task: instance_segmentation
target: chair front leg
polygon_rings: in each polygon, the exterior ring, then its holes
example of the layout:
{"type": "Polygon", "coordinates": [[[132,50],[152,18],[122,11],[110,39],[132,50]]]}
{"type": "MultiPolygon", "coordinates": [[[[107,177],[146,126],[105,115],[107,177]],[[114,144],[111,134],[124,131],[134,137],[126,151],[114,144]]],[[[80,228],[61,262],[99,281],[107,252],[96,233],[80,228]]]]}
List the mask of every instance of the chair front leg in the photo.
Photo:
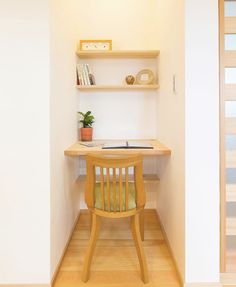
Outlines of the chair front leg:
{"type": "Polygon", "coordinates": [[[139,214],[135,214],[135,215],[131,217],[131,222],[132,232],[139,260],[141,272],[141,276],[143,281],[145,284],[148,283],[149,279],[148,276],[148,272],[145,254],[144,251],[142,244],[141,236],[140,233],[140,229],[139,214]]]}
{"type": "Polygon", "coordinates": [[[87,282],[89,278],[91,262],[96,244],[97,239],[99,235],[100,226],[101,222],[101,218],[93,213],[92,216],[92,225],[90,238],[87,250],[85,257],[83,270],[82,275],[82,280],[83,282],[87,282]]]}

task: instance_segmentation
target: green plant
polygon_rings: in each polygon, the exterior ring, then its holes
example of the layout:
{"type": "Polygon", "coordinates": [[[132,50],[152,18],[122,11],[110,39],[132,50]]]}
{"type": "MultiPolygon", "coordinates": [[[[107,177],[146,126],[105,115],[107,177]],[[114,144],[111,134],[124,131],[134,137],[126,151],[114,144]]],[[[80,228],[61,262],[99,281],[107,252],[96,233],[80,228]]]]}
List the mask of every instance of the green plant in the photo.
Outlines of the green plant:
{"type": "Polygon", "coordinates": [[[86,113],[78,112],[78,114],[83,118],[78,122],[82,123],[83,128],[87,128],[90,127],[88,128],[92,127],[92,125],[94,122],[94,117],[91,113],[91,111],[87,111],[86,113]]]}

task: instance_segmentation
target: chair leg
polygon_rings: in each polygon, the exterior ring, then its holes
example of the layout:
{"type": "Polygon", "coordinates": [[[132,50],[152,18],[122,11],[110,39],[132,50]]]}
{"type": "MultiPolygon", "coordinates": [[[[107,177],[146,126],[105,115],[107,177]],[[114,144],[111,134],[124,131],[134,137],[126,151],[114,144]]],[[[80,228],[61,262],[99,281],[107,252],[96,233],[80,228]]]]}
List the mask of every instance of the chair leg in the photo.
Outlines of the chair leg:
{"type": "Polygon", "coordinates": [[[140,213],[139,219],[140,223],[140,233],[142,241],[144,241],[144,219],[145,213],[144,215],[144,211],[143,209],[140,213]]]}
{"type": "Polygon", "coordinates": [[[90,209],[89,212],[89,226],[90,234],[91,236],[92,224],[92,213],[90,209]]]}
{"type": "Polygon", "coordinates": [[[146,259],[143,247],[140,233],[140,229],[139,214],[137,214],[131,217],[131,222],[132,232],[139,260],[141,272],[141,276],[143,281],[145,284],[149,282],[148,273],[146,259]]]}
{"type": "Polygon", "coordinates": [[[82,280],[83,282],[87,282],[89,278],[89,277],[91,262],[93,254],[96,244],[97,239],[99,234],[101,219],[100,217],[94,214],[92,214],[92,223],[91,234],[87,250],[85,257],[83,270],[82,275],[82,280]]]}

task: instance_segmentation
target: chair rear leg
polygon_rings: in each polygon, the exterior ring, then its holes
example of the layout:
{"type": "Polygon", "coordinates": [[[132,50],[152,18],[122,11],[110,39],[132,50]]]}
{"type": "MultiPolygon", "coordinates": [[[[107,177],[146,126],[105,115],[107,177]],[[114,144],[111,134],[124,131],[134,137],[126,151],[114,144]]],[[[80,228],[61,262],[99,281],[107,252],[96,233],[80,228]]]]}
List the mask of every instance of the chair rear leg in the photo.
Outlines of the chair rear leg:
{"type": "Polygon", "coordinates": [[[91,236],[92,224],[92,213],[90,209],[89,212],[89,226],[90,234],[91,236]]]}
{"type": "Polygon", "coordinates": [[[132,232],[139,260],[141,272],[141,277],[142,279],[145,284],[149,282],[148,273],[146,259],[144,251],[142,244],[142,241],[140,233],[140,229],[139,214],[137,214],[131,217],[131,224],[132,232]]]}
{"type": "Polygon", "coordinates": [[[140,233],[142,241],[144,241],[144,220],[145,214],[143,209],[140,213],[139,217],[140,225],[140,233]]]}
{"type": "Polygon", "coordinates": [[[96,243],[99,233],[101,221],[101,218],[93,213],[92,216],[92,225],[90,238],[87,250],[85,257],[82,275],[82,280],[83,282],[87,282],[89,278],[90,268],[94,250],[96,245],[96,243]]]}

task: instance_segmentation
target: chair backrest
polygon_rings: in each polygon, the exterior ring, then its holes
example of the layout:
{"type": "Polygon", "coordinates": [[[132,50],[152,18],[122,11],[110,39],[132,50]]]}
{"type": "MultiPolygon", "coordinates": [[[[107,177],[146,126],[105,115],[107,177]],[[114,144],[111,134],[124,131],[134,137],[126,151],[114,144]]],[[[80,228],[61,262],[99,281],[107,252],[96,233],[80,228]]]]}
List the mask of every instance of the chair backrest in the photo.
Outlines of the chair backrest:
{"type": "Polygon", "coordinates": [[[86,156],[87,171],[85,199],[89,209],[99,209],[108,212],[125,212],[131,209],[138,209],[144,207],[146,201],[142,171],[143,159],[142,155],[121,156],[111,157],[90,154],[86,156]],[[133,168],[133,183],[130,182],[129,173],[133,168]],[[97,197],[100,197],[100,206],[96,206],[97,197]],[[131,207],[129,204],[132,195],[134,204],[131,207]]]}

